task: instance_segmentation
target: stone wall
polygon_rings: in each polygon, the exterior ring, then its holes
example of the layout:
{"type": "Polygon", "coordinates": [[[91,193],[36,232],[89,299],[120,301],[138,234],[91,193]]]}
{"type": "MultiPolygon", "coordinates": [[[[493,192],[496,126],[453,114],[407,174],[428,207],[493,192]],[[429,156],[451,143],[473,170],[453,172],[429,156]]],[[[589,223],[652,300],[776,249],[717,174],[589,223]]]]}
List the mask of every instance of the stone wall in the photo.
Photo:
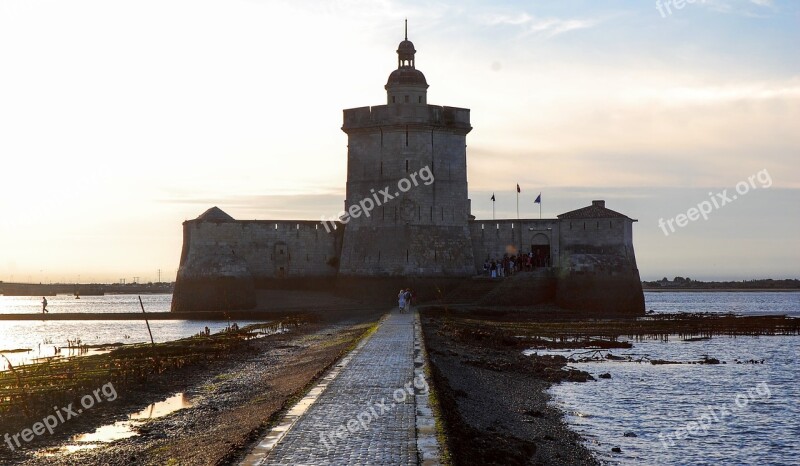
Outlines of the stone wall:
{"type": "Polygon", "coordinates": [[[191,311],[247,309],[256,306],[255,285],[268,286],[270,282],[290,281],[294,278],[313,279],[332,279],[336,276],[340,252],[342,230],[341,226],[328,232],[320,222],[303,221],[213,221],[194,220],[184,222],[184,241],[180,266],[173,296],[172,311],[191,311]]]}
{"type": "Polygon", "coordinates": [[[342,248],[340,275],[381,277],[428,276],[460,277],[474,275],[475,269],[467,224],[470,213],[466,167],[466,134],[471,130],[468,109],[413,104],[367,107],[345,110],[343,130],[348,134],[348,164],[345,211],[367,202],[376,204],[369,215],[352,216],[347,221],[342,248]],[[400,180],[408,180],[403,190],[399,184],[400,180]],[[380,191],[386,191],[392,198],[388,200],[380,191]]]}
{"type": "Polygon", "coordinates": [[[502,258],[505,253],[515,253],[519,251],[527,253],[531,251],[531,245],[550,245],[551,252],[552,266],[558,267],[561,239],[559,235],[560,227],[560,221],[555,219],[533,219],[511,220],[506,219],[502,220],[474,220],[469,222],[470,234],[473,247],[476,269],[483,270],[483,263],[487,258],[496,259],[502,258]]]}
{"type": "Polygon", "coordinates": [[[189,258],[193,255],[205,255],[215,251],[230,248],[233,253],[244,260],[251,275],[256,279],[273,278],[335,276],[342,231],[341,225],[329,232],[320,222],[310,221],[258,221],[204,222],[188,221],[183,226],[189,231],[190,241],[189,258]]]}
{"type": "Polygon", "coordinates": [[[561,219],[561,235],[560,268],[558,269],[557,304],[563,308],[597,312],[606,315],[626,314],[631,315],[642,315],[644,311],[644,301],[640,276],[636,262],[632,239],[632,220],[628,218],[619,217],[611,218],[561,219]]]}

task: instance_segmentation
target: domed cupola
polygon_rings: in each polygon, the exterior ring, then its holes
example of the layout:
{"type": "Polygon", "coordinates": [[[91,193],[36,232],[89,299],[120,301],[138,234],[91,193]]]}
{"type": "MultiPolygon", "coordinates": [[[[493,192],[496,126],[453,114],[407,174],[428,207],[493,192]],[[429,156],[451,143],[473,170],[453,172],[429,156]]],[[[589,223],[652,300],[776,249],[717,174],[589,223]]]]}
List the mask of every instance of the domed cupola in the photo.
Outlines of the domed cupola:
{"type": "Polygon", "coordinates": [[[406,35],[405,40],[400,43],[397,50],[398,58],[398,68],[402,67],[407,66],[414,68],[414,56],[416,51],[412,42],[408,40],[406,35]]]}
{"type": "Polygon", "coordinates": [[[423,73],[415,68],[415,55],[416,51],[413,43],[408,40],[407,31],[407,21],[406,19],[405,38],[399,45],[397,50],[398,58],[398,68],[391,73],[385,87],[387,91],[387,104],[427,104],[426,97],[428,85],[423,73]]]}

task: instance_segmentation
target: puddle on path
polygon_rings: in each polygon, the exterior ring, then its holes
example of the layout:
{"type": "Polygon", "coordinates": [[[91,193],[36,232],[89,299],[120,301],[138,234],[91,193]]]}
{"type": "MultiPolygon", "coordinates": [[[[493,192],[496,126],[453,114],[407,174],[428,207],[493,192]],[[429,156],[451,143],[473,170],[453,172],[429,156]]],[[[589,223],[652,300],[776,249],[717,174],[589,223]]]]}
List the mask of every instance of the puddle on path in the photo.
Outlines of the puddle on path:
{"type": "Polygon", "coordinates": [[[178,393],[162,401],[152,404],[140,411],[128,415],[128,420],[119,421],[99,427],[92,432],[75,435],[63,446],[54,449],[50,449],[43,454],[46,456],[50,456],[95,448],[107,443],[122,439],[128,438],[138,435],[134,428],[149,420],[165,416],[181,409],[192,407],[191,397],[183,393],[178,393]]]}

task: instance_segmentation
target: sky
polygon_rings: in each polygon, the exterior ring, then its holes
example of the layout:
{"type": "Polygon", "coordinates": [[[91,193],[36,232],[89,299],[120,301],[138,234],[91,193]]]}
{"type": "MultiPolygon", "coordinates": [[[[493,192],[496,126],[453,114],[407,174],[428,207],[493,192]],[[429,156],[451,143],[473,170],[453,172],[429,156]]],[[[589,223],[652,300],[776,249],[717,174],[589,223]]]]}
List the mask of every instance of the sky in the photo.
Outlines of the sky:
{"type": "Polygon", "coordinates": [[[417,51],[416,66],[427,75],[429,103],[470,108],[473,129],[467,140],[469,193],[476,218],[491,219],[491,194],[497,194],[497,218],[516,218],[515,185],[521,185],[521,215],[539,217],[533,199],[542,192],[542,215],[551,217],[604,198],[608,207],[634,218],[634,245],[642,279],[681,276],[706,279],[800,278],[800,24],[800,3],[793,0],[700,0],[684,3],[631,0],[474,1],[144,0],[0,0],[0,280],[35,282],[110,282],[138,280],[175,279],[181,248],[183,222],[216,205],[238,219],[316,219],[337,214],[344,199],[347,138],[341,129],[343,109],[385,103],[384,83],[394,68],[405,17],[417,51]],[[702,217],[676,225],[674,218],[711,199],[731,198],[744,181],[748,190],[702,217]],[[658,222],[673,220],[674,231],[658,222]]]}

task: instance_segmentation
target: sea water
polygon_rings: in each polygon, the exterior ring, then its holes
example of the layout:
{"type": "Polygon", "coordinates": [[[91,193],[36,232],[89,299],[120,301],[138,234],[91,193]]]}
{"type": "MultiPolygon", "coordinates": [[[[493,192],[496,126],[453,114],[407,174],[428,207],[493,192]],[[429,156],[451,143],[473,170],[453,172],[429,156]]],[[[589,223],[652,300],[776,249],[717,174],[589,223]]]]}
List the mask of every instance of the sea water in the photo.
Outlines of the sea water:
{"type": "MultiPolygon", "coordinates": [[[[68,294],[53,296],[46,296],[48,313],[111,313],[142,312],[137,294],[109,294],[101,296],[82,296],[78,300],[74,295],[68,294]]],[[[42,296],[0,296],[0,314],[24,313],[29,314],[42,314],[42,296]]],[[[147,312],[170,312],[172,294],[142,294],[141,299],[147,312]]]]}
{"type": "MultiPolygon", "coordinates": [[[[0,352],[5,358],[0,357],[0,370],[7,370],[8,360],[14,365],[33,362],[37,359],[56,355],[55,347],[67,347],[69,341],[80,340],[80,344],[91,345],[118,343],[126,344],[148,342],[150,338],[145,320],[72,320],[66,321],[44,320],[0,320],[0,352]],[[31,349],[26,352],[8,352],[16,349],[31,349]]],[[[137,295],[121,295],[87,296],[77,300],[72,295],[61,295],[48,298],[48,310],[53,314],[66,312],[79,313],[91,312],[98,313],[142,312],[137,295]]],[[[213,334],[222,330],[230,324],[225,321],[163,320],[152,320],[149,324],[155,342],[172,341],[201,333],[207,326],[213,334]]],[[[41,297],[10,297],[0,296],[0,313],[41,313],[41,297]]],[[[162,312],[169,311],[172,296],[168,294],[141,295],[147,312],[162,312]]],[[[67,356],[79,354],[77,350],[61,349],[60,356],[67,356]]],[[[240,327],[255,322],[251,321],[236,321],[240,327]]]]}
{"type": "MultiPolygon", "coordinates": [[[[674,338],[668,342],[654,341],[634,342],[634,348],[612,350],[614,355],[688,362],[701,360],[706,356],[718,359],[725,364],[699,364],[653,365],[648,363],[606,361],[599,363],[579,363],[570,365],[592,374],[598,381],[583,383],[561,383],[551,388],[554,404],[565,412],[567,424],[584,437],[586,445],[604,462],[610,464],[626,464],[706,465],[714,464],[800,465],[800,336],[763,336],[759,337],[716,337],[705,341],[684,342],[674,338]],[[611,379],[599,379],[600,373],[610,373],[611,379]],[[611,452],[614,447],[621,449],[619,453],[611,452]]],[[[731,311],[748,315],[777,313],[799,316],[798,293],[724,293],[687,293],[660,292],[646,294],[647,309],[669,312],[731,311]]],[[[568,355],[577,351],[560,352],[568,355]]]]}

